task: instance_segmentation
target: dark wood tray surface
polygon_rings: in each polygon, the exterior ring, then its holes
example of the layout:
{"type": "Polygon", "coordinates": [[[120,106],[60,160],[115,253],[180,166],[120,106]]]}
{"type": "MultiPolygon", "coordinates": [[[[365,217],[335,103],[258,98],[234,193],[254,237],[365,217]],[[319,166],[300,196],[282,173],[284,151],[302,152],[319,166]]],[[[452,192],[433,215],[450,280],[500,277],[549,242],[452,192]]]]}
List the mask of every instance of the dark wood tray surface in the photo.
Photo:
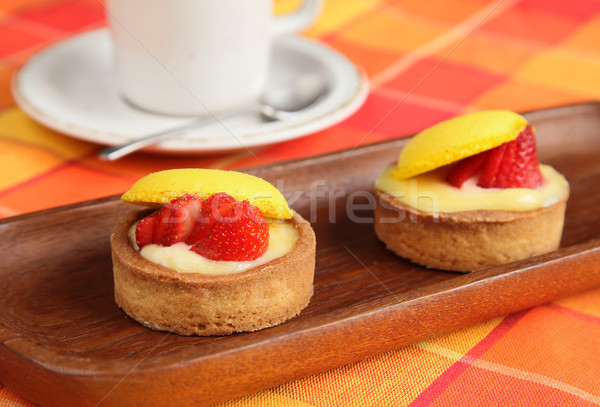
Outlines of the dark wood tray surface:
{"type": "Polygon", "coordinates": [[[0,276],[0,381],[35,403],[51,406],[118,405],[201,405],[229,399],[338,366],[600,285],[600,135],[600,104],[582,104],[532,112],[526,115],[537,129],[540,160],[555,167],[566,176],[572,186],[561,249],[542,256],[469,274],[424,269],[392,255],[375,237],[372,230],[372,184],[384,165],[395,160],[407,139],[393,140],[317,157],[250,168],[246,171],[265,178],[281,189],[295,209],[312,222],[318,239],[314,298],[300,316],[284,324],[258,332],[219,337],[185,337],[148,330],[130,319],[114,304],[109,235],[119,215],[128,208],[116,196],[1,220],[0,228],[2,234],[0,276]],[[346,212],[347,202],[364,205],[351,221],[346,212]]]}

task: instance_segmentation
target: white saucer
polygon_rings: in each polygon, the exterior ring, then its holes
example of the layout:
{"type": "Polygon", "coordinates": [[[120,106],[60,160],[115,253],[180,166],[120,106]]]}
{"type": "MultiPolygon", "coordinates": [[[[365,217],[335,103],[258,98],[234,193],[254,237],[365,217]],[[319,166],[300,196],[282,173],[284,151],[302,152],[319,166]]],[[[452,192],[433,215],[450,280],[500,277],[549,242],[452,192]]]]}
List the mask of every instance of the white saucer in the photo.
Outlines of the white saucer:
{"type": "MultiPolygon", "coordinates": [[[[156,115],[134,108],[120,98],[114,82],[111,60],[112,46],[107,29],[99,29],[69,38],[44,50],[30,59],[14,78],[12,89],[17,104],[35,120],[55,130],[77,138],[101,144],[112,145],[155,132],[180,126],[193,120],[189,118],[156,115]]],[[[277,41],[274,48],[269,87],[306,73],[317,73],[324,78],[329,88],[328,93],[312,105],[279,122],[263,122],[255,115],[244,115],[222,120],[198,130],[199,139],[169,140],[148,149],[176,153],[207,153],[245,148],[283,141],[307,135],[331,126],[352,114],[363,104],[369,88],[366,76],[344,56],[320,42],[296,36],[290,36],[277,41]]]]}

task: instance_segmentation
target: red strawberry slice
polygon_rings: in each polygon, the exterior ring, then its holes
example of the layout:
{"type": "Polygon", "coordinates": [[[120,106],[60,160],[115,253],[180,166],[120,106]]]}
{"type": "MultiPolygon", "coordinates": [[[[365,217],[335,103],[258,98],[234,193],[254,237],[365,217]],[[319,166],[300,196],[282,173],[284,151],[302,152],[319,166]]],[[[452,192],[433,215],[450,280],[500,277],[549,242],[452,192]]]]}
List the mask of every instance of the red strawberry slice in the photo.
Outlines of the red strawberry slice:
{"type": "Polygon", "coordinates": [[[505,143],[493,149],[489,150],[487,157],[481,169],[479,179],[477,185],[484,188],[490,188],[494,187],[498,171],[503,161],[506,149],[509,143],[505,143]]]}
{"type": "Polygon", "coordinates": [[[235,221],[235,212],[240,202],[226,193],[218,193],[211,196],[205,200],[202,211],[202,219],[211,225],[218,222],[226,222],[235,221]]]}
{"type": "MultiPolygon", "coordinates": [[[[510,188],[510,182],[511,172],[513,171],[512,167],[517,161],[518,145],[514,142],[510,142],[503,145],[504,149],[503,155],[494,177],[493,184],[495,187],[502,188],[510,188]]],[[[480,186],[488,185],[480,178],[478,182],[479,187],[480,186]]]]}
{"type": "Polygon", "coordinates": [[[202,201],[197,195],[186,194],[179,198],[173,200],[163,209],[168,208],[168,215],[165,220],[167,222],[167,226],[159,240],[154,242],[165,246],[169,246],[181,242],[185,242],[191,234],[199,216],[202,206],[202,201]]]}
{"type": "Polygon", "coordinates": [[[153,239],[153,243],[165,246],[168,246],[168,244],[163,244],[163,240],[166,242],[165,238],[167,231],[171,224],[171,209],[168,203],[156,213],[156,217],[157,217],[155,226],[154,231],[153,239]]]}
{"type": "Polygon", "coordinates": [[[139,222],[136,228],[136,240],[139,248],[152,243],[167,246],[180,242],[184,242],[189,236],[193,229],[201,207],[201,199],[197,196],[188,194],[173,200],[158,211],[139,222]]]}
{"type": "Polygon", "coordinates": [[[197,196],[188,194],[174,200],[150,216],[141,220],[136,227],[136,240],[140,249],[144,246],[151,243],[167,246],[180,242],[184,242],[192,246],[190,250],[210,259],[215,260],[242,261],[253,260],[263,255],[268,248],[269,238],[269,228],[261,214],[259,209],[251,205],[246,201],[241,202],[225,193],[219,193],[203,200],[197,196]]]}
{"type": "Polygon", "coordinates": [[[236,200],[226,193],[217,193],[204,200],[202,203],[200,212],[196,218],[196,223],[187,239],[186,238],[188,244],[198,241],[206,235],[217,222],[231,215],[232,208],[234,207],[236,200]]]}
{"type": "Polygon", "coordinates": [[[153,243],[153,239],[154,231],[157,219],[157,211],[151,215],[140,220],[137,225],[135,233],[136,237],[136,243],[141,250],[145,245],[153,243]]]}
{"type": "Polygon", "coordinates": [[[202,239],[194,244],[191,249],[197,253],[212,260],[229,261],[249,261],[257,259],[265,253],[268,247],[269,231],[267,223],[258,224],[248,219],[233,224],[231,223],[217,223],[211,230],[207,238],[202,239]]]}
{"type": "Polygon", "coordinates": [[[488,150],[483,152],[466,158],[459,161],[451,170],[447,177],[447,181],[452,185],[459,188],[463,185],[463,183],[475,175],[483,165],[488,155],[488,150]]]}
{"type": "Polygon", "coordinates": [[[191,250],[211,260],[230,261],[250,261],[262,256],[268,248],[269,236],[269,227],[262,217],[258,208],[252,206],[246,201],[238,201],[226,194],[217,194],[206,201],[202,211],[202,220],[196,226],[186,243],[192,245],[191,250]]]}
{"type": "Polygon", "coordinates": [[[529,124],[515,140],[501,145],[493,149],[459,161],[450,171],[447,177],[448,183],[460,188],[465,181],[479,172],[478,186],[485,188],[536,188],[542,184],[542,178],[539,168],[534,131],[529,124]]]}
{"type": "MultiPolygon", "coordinates": [[[[532,126],[527,126],[517,139],[511,142],[506,144],[506,151],[504,157],[496,175],[495,181],[491,187],[502,188],[536,188],[542,184],[542,177],[540,172],[534,132],[532,126]]],[[[485,187],[489,187],[482,183],[480,178],[478,185],[485,187]]]]}

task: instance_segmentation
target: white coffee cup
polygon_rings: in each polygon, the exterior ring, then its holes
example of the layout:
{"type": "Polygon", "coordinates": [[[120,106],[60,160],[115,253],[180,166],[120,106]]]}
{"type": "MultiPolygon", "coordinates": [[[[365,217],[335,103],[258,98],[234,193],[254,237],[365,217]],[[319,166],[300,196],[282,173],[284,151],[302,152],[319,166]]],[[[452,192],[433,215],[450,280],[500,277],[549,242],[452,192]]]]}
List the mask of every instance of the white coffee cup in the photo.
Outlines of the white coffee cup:
{"type": "Polygon", "coordinates": [[[295,32],[310,25],[320,13],[322,0],[305,0],[298,10],[290,14],[274,17],[272,0],[108,0],[107,10],[114,47],[114,60],[117,85],[123,97],[135,106],[160,114],[200,116],[214,115],[244,105],[257,102],[266,83],[269,67],[272,41],[279,36],[295,32]]]}

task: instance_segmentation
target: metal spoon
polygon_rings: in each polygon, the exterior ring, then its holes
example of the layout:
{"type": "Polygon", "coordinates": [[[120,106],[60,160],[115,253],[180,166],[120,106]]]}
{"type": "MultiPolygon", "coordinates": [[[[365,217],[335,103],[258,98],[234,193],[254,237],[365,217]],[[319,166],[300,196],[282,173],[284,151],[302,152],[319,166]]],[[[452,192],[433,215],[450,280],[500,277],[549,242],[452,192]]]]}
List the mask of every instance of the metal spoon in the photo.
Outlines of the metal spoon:
{"type": "Polygon", "coordinates": [[[309,74],[289,81],[273,90],[266,92],[262,99],[257,105],[249,106],[229,112],[225,114],[202,118],[182,126],[155,133],[117,145],[104,148],[99,153],[99,157],[104,160],[111,161],[116,160],[145,147],[149,146],[168,139],[185,138],[194,138],[194,130],[225,119],[243,114],[249,114],[254,113],[269,121],[281,121],[314,104],[328,92],[324,79],[318,74],[309,74]]]}

